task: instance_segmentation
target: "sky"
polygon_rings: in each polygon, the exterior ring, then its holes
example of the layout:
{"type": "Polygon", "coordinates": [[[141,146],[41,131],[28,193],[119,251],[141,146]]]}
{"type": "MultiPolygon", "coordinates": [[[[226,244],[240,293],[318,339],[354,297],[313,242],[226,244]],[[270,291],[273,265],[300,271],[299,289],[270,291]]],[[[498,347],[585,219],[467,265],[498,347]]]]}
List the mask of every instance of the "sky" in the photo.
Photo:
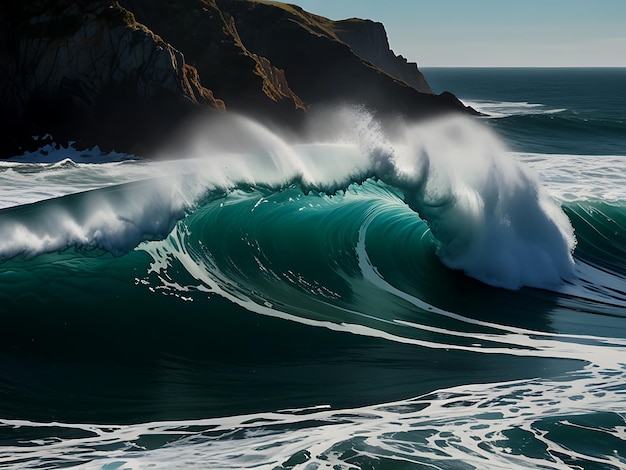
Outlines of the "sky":
{"type": "Polygon", "coordinates": [[[310,12],[336,20],[353,17],[366,18],[381,22],[385,25],[392,50],[423,67],[467,66],[484,67],[600,67],[605,66],[626,67],[626,0],[282,0],[288,3],[296,4],[310,12]]]}

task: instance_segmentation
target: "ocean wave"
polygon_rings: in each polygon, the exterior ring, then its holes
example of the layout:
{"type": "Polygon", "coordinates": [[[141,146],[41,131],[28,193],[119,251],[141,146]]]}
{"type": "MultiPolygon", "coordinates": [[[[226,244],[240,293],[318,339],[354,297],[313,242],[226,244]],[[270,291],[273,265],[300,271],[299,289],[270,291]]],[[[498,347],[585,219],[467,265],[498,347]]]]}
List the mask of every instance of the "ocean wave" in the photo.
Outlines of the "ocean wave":
{"type": "Polygon", "coordinates": [[[447,120],[398,129],[394,140],[383,133],[370,116],[349,111],[334,116],[325,123],[341,133],[330,143],[294,145],[246,119],[232,128],[244,149],[229,154],[204,133],[179,152],[188,159],[100,164],[13,164],[1,174],[17,189],[16,200],[37,197],[37,188],[17,185],[27,174],[44,176],[49,191],[83,177],[89,168],[101,169],[101,180],[92,179],[92,189],[0,210],[0,306],[6,338],[0,363],[3,398],[0,404],[1,465],[5,467],[160,468],[261,468],[450,466],[557,469],[577,465],[619,468],[624,465],[624,394],[626,239],[625,198],[603,201],[587,195],[609,187],[618,156],[580,167],[589,184],[572,195],[555,188],[548,168],[566,164],[567,157],[511,154],[483,125],[467,120],[447,120]],[[501,289],[475,279],[512,288],[525,284],[541,288],[501,289]]]}
{"type": "Polygon", "coordinates": [[[516,149],[541,153],[589,155],[607,154],[623,155],[626,150],[623,137],[626,132],[626,122],[618,112],[581,111],[538,103],[482,100],[464,100],[464,103],[472,106],[483,114],[482,119],[494,129],[516,149]]]}
{"type": "MultiPolygon", "coordinates": [[[[607,137],[619,135],[623,135],[624,129],[626,129],[626,121],[608,116],[602,116],[588,117],[569,110],[558,110],[558,112],[534,112],[514,114],[503,116],[494,116],[493,123],[502,125],[505,123],[510,126],[517,126],[527,132],[531,129],[538,129],[542,126],[547,127],[553,131],[558,131],[564,133],[569,132],[571,137],[576,137],[576,133],[583,133],[587,135],[601,135],[607,137]]],[[[541,135],[540,131],[537,135],[541,135]]]]}
{"type": "Polygon", "coordinates": [[[514,148],[537,153],[572,154],[588,156],[601,155],[624,155],[626,150],[623,137],[626,132],[626,121],[619,117],[601,116],[587,117],[571,111],[564,111],[559,113],[549,114],[523,114],[492,118],[486,119],[490,126],[511,143],[514,148]]]}
{"type": "MultiPolygon", "coordinates": [[[[396,138],[390,140],[370,114],[344,109],[324,121],[343,133],[334,139],[344,144],[294,146],[255,122],[238,117],[229,127],[232,138],[256,150],[252,153],[228,154],[214,146],[215,135],[209,131],[198,135],[182,152],[190,159],[180,164],[179,173],[171,177],[96,191],[69,199],[42,203],[39,207],[0,212],[4,221],[0,257],[30,256],[73,246],[100,247],[118,254],[133,249],[142,239],[166,236],[175,221],[191,210],[202,197],[222,194],[226,190],[265,184],[275,192],[292,184],[299,184],[305,192],[315,191],[330,195],[371,178],[379,179],[402,193],[403,200],[425,220],[434,237],[438,255],[444,264],[490,284],[513,289],[526,285],[538,287],[558,284],[572,275],[575,240],[568,219],[527,169],[510,159],[500,141],[484,127],[468,119],[452,118],[398,129],[396,138]]],[[[224,129],[213,130],[223,139],[224,129]]]]}

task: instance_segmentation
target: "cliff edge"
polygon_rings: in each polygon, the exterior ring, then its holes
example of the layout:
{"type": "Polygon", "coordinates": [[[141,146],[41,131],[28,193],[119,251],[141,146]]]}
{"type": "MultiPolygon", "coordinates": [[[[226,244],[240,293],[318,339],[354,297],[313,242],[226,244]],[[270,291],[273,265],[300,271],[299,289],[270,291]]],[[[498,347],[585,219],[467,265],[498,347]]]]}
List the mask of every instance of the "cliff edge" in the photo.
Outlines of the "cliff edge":
{"type": "Polygon", "coordinates": [[[356,54],[395,78],[402,81],[420,92],[432,94],[432,90],[415,62],[410,62],[401,55],[397,55],[391,50],[386,32],[383,23],[355,18],[334,22],[334,30],[339,40],[347,44],[356,54]]]}
{"type": "Polygon", "coordinates": [[[310,13],[295,5],[259,0],[215,0],[220,9],[233,18],[241,40],[250,51],[267,58],[275,65],[285,71],[287,79],[294,92],[310,105],[348,103],[363,105],[372,110],[382,119],[388,116],[402,116],[413,120],[443,113],[472,111],[449,94],[433,95],[427,86],[417,84],[423,91],[394,76],[395,70],[386,71],[372,62],[380,58],[385,63],[393,62],[386,53],[375,54],[374,50],[388,49],[388,43],[383,29],[373,22],[361,22],[356,29],[346,27],[346,22],[337,22],[310,13]],[[363,51],[372,61],[364,59],[354,49],[363,51]],[[342,40],[341,36],[348,37],[355,49],[342,40]],[[368,42],[359,39],[369,35],[373,40],[368,42]]]}

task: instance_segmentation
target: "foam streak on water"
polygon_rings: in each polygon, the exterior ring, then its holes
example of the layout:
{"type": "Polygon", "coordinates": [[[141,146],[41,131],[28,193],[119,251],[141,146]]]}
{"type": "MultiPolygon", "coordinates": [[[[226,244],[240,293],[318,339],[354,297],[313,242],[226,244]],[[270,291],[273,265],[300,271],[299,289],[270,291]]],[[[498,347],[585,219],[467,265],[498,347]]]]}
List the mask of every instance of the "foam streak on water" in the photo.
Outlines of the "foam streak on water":
{"type": "Polygon", "coordinates": [[[564,107],[551,109],[540,103],[514,102],[487,100],[464,100],[464,104],[482,113],[491,118],[500,118],[512,116],[519,116],[541,114],[555,114],[565,111],[564,107]]]}
{"type": "Polygon", "coordinates": [[[36,431],[43,428],[49,436],[61,431],[74,437],[25,440],[8,448],[0,459],[5,468],[18,468],[27,461],[31,467],[62,466],[71,465],[75,468],[191,468],[195,467],[232,469],[255,468],[327,468],[356,469],[373,464],[406,462],[431,468],[518,468],[567,469],[574,462],[582,466],[595,464],[608,468],[622,468],[626,463],[625,431],[622,383],[626,376],[624,368],[604,371],[589,367],[575,375],[556,380],[541,379],[500,383],[469,385],[442,390],[412,399],[347,410],[332,410],[324,406],[203,420],[160,422],[122,426],[102,426],[90,424],[39,423],[14,420],[0,420],[0,428],[36,431]],[[603,423],[601,430],[617,448],[603,447],[590,448],[563,433],[561,429],[573,434],[599,421],[603,423]],[[532,440],[536,443],[526,449],[523,444],[532,440]]]}
{"type": "Polygon", "coordinates": [[[597,155],[593,156],[563,155],[557,154],[513,153],[512,157],[533,169],[537,175],[541,175],[542,182],[553,197],[562,202],[568,202],[584,200],[622,201],[626,200],[626,156],[597,155]]]}

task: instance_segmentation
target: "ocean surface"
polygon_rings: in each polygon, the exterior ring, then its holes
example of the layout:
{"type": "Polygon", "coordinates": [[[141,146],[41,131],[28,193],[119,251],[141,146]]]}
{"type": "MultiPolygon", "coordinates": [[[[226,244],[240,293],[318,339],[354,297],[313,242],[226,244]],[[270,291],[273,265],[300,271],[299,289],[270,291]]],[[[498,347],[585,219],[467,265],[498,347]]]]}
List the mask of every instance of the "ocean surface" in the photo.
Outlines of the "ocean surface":
{"type": "Polygon", "coordinates": [[[185,138],[153,160],[45,143],[40,150],[0,163],[0,468],[163,469],[186,468],[231,469],[626,469],[626,69],[424,69],[434,91],[449,90],[484,114],[477,118],[453,116],[384,128],[365,109],[347,107],[316,114],[304,136],[287,135],[242,117],[195,123],[185,138]]]}

